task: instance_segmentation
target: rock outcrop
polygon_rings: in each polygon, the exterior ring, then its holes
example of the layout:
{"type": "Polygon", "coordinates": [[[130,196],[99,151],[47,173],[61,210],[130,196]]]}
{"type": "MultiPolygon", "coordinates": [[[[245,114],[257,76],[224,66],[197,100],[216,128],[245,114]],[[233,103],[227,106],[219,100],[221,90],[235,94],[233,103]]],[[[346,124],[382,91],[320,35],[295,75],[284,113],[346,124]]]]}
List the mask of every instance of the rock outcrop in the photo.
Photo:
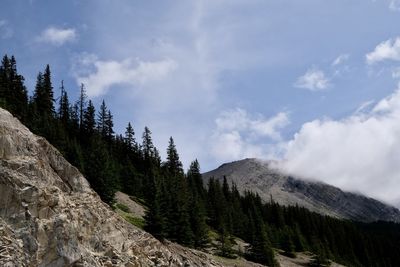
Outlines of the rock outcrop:
{"type": "Polygon", "coordinates": [[[211,176],[221,181],[225,175],[229,183],[234,182],[238,187],[239,191],[249,190],[258,193],[264,201],[270,201],[271,197],[277,202],[283,205],[297,205],[302,206],[310,210],[326,215],[342,218],[366,222],[371,222],[379,220],[388,221],[400,222],[400,211],[396,208],[385,204],[373,199],[357,194],[342,191],[338,188],[322,183],[303,180],[282,173],[276,169],[272,168],[269,162],[262,161],[255,159],[247,159],[221,165],[220,167],[202,175],[206,184],[211,176]]]}
{"type": "Polygon", "coordinates": [[[33,134],[7,111],[0,109],[0,267],[49,266],[53,267],[64,266],[76,267],[87,266],[120,266],[124,267],[147,266],[222,266],[213,260],[206,254],[170,243],[163,244],[147,233],[129,224],[108,207],[90,187],[87,181],[78,170],[67,162],[57,150],[44,139],[33,134]]]}

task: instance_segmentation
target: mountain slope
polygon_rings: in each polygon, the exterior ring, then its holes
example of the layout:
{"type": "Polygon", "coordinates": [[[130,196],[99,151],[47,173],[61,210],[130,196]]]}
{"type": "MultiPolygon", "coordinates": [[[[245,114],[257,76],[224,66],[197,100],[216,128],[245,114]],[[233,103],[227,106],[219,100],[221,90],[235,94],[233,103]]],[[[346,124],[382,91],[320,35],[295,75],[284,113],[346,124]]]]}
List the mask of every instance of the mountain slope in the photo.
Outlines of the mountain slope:
{"type": "Polygon", "coordinates": [[[221,181],[225,175],[229,183],[234,182],[241,192],[248,190],[258,193],[264,201],[270,201],[271,197],[277,202],[283,205],[298,205],[319,213],[335,217],[355,220],[367,222],[371,222],[379,220],[400,222],[400,210],[382,203],[374,199],[357,194],[342,191],[338,188],[322,183],[302,180],[281,173],[275,169],[271,168],[270,163],[261,161],[256,159],[245,159],[225,164],[212,171],[203,174],[203,178],[206,184],[211,177],[213,177],[221,181]]]}
{"type": "Polygon", "coordinates": [[[0,109],[0,266],[49,266],[53,267],[62,266],[172,266],[222,266],[203,253],[185,248],[171,243],[163,244],[147,233],[129,224],[102,202],[79,171],[65,160],[57,150],[44,139],[33,134],[7,111],[0,109]]]}

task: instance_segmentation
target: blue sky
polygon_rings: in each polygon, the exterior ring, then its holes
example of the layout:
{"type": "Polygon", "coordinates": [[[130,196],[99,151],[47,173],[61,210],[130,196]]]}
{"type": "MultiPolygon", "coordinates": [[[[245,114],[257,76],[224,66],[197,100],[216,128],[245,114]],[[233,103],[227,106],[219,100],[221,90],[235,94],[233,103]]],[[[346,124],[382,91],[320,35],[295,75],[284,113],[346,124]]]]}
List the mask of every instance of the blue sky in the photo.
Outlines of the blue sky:
{"type": "Polygon", "coordinates": [[[354,191],[362,192],[395,204],[400,203],[399,186],[400,163],[395,152],[400,145],[395,136],[400,137],[397,95],[400,76],[400,0],[337,0],[333,1],[311,0],[208,0],[178,1],[84,0],[59,1],[41,0],[3,0],[0,12],[0,53],[16,55],[19,70],[25,77],[28,88],[32,91],[37,73],[48,63],[52,69],[55,90],[63,79],[71,98],[76,99],[80,82],[85,83],[88,93],[97,105],[104,99],[114,114],[116,132],[123,132],[128,120],[132,122],[139,139],[146,124],[152,130],[155,143],[164,155],[169,136],[173,136],[185,166],[194,158],[198,158],[204,171],[214,168],[224,162],[249,157],[280,159],[285,170],[307,178],[318,179],[354,191]]]}

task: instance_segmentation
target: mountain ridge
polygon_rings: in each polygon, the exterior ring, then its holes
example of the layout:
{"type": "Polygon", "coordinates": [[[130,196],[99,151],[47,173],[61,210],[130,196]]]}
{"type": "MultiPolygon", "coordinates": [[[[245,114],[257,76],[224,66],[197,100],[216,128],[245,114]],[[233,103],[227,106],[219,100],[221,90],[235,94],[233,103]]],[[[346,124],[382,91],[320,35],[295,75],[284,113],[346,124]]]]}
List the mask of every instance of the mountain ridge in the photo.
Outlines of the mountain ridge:
{"type": "Polygon", "coordinates": [[[245,159],[223,164],[214,170],[207,172],[203,174],[203,180],[207,183],[210,178],[213,177],[218,180],[222,181],[225,175],[229,183],[234,182],[237,186],[240,192],[248,190],[259,194],[263,201],[270,201],[271,198],[278,203],[284,205],[298,205],[318,213],[339,218],[365,222],[381,221],[387,221],[400,222],[400,211],[396,208],[372,198],[356,193],[348,192],[344,191],[339,188],[317,181],[311,181],[295,177],[284,173],[276,168],[272,167],[270,162],[252,158],[245,159]]]}

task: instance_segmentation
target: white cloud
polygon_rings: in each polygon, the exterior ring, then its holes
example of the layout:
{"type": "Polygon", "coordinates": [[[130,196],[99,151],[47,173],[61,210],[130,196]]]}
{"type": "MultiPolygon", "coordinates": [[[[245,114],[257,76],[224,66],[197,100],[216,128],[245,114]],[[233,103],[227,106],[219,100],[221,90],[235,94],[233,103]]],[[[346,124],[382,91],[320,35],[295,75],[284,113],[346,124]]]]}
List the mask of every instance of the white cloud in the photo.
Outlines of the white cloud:
{"type": "Polygon", "coordinates": [[[12,37],[13,36],[13,32],[12,28],[8,25],[8,21],[4,20],[0,20],[0,38],[3,39],[8,39],[12,37]]]}
{"type": "Polygon", "coordinates": [[[323,71],[317,68],[313,67],[313,68],[309,69],[304,75],[299,77],[295,83],[294,85],[295,87],[307,89],[313,91],[319,91],[327,89],[330,85],[330,82],[323,71]]]}
{"type": "Polygon", "coordinates": [[[388,97],[383,99],[370,109],[358,112],[342,120],[325,119],[312,121],[304,124],[292,140],[286,143],[282,166],[288,172],[308,178],[320,180],[347,190],[357,191],[388,202],[395,205],[400,198],[399,188],[400,176],[400,166],[399,162],[400,144],[400,89],[388,97]]]}
{"type": "Polygon", "coordinates": [[[76,30],[72,28],[65,28],[49,27],[43,31],[37,39],[37,41],[42,42],[49,43],[56,46],[60,46],[68,42],[72,42],[72,41],[76,40],[77,37],[76,30]]]}
{"type": "Polygon", "coordinates": [[[390,10],[395,11],[400,11],[400,0],[390,0],[389,6],[390,10]]]}
{"type": "Polygon", "coordinates": [[[395,38],[397,39],[390,39],[383,42],[377,45],[374,50],[366,55],[366,59],[367,63],[371,65],[372,64],[387,60],[400,61],[400,37],[395,38]]]}
{"type": "Polygon", "coordinates": [[[332,63],[332,66],[337,66],[343,63],[349,59],[350,55],[348,54],[341,54],[343,55],[339,55],[332,63]]]}
{"type": "Polygon", "coordinates": [[[120,61],[105,61],[99,60],[95,55],[82,55],[74,68],[76,79],[78,84],[84,83],[87,89],[87,92],[90,97],[94,97],[106,94],[110,87],[117,85],[131,85],[142,86],[149,83],[161,80],[167,76],[177,68],[178,64],[173,59],[165,59],[157,61],[146,61],[128,59],[120,61]],[[85,70],[85,74],[80,72],[81,69],[85,70]]]}
{"type": "Polygon", "coordinates": [[[227,161],[240,159],[248,157],[254,157],[265,158],[268,153],[268,145],[261,145],[260,139],[263,139],[263,142],[267,138],[273,141],[281,141],[281,136],[279,131],[289,123],[288,113],[281,112],[270,118],[265,118],[260,115],[252,116],[246,111],[240,108],[233,110],[225,111],[220,114],[216,120],[216,129],[211,138],[211,152],[214,158],[220,161],[227,161]]]}

